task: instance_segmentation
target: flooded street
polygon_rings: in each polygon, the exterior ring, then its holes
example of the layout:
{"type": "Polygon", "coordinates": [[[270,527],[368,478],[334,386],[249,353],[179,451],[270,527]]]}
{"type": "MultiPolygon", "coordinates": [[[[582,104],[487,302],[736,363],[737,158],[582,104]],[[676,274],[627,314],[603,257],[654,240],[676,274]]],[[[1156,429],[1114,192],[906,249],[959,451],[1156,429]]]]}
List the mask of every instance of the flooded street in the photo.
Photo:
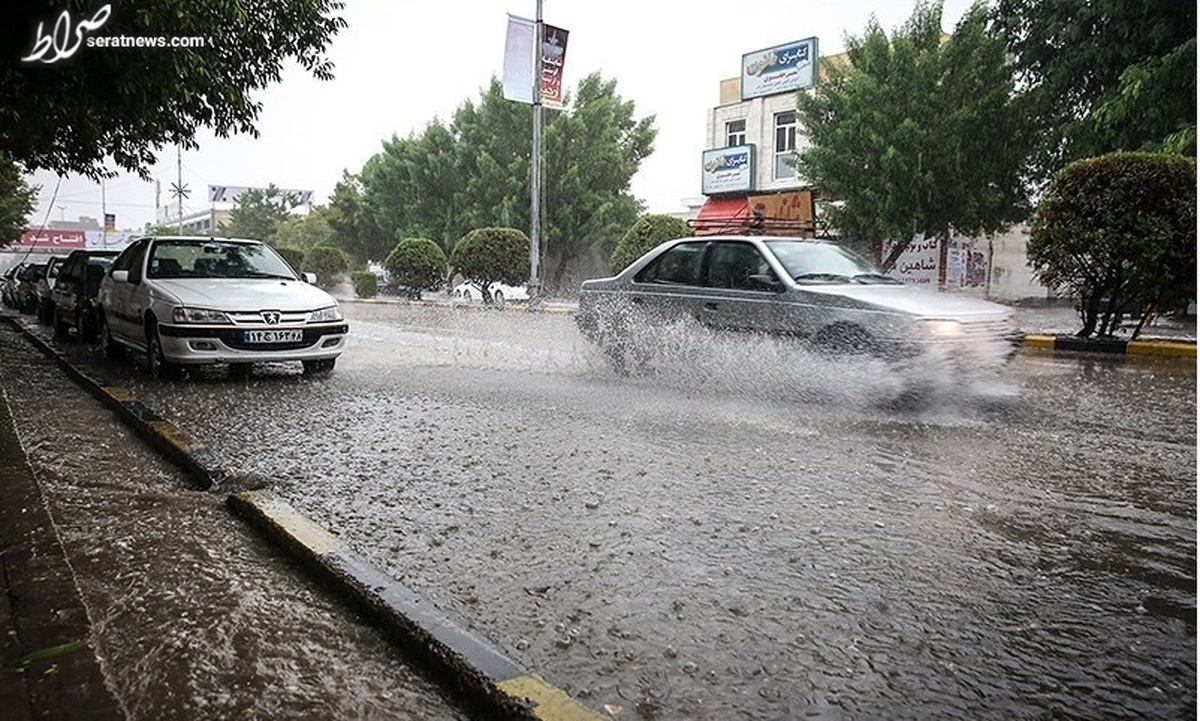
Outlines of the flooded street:
{"type": "MultiPolygon", "coordinates": [[[[917,378],[930,389],[926,406],[898,410],[888,401],[914,380],[876,362],[818,360],[787,344],[680,334],[669,341],[675,355],[641,376],[619,377],[576,332],[570,317],[347,303],[351,344],[330,378],[307,378],[290,367],[258,368],[248,381],[211,373],[153,384],[133,359],[114,363],[77,346],[71,353],[204,442],[434,603],[463,616],[516,659],[591,706],[628,719],[1177,719],[1196,714],[1196,363],[1023,353],[996,379],[917,378]]],[[[367,707],[321,707],[312,718],[447,717],[416,705],[421,691],[369,628],[346,623],[345,614],[219,508],[219,498],[187,490],[170,467],[121,441],[127,433],[52,366],[29,361],[39,372],[3,380],[26,444],[49,478],[69,552],[98,555],[119,576],[84,592],[101,617],[151,609],[139,643],[111,640],[104,653],[166,666],[160,683],[187,690],[193,664],[230,668],[200,675],[238,687],[270,684],[275,694],[254,694],[266,717],[293,718],[294,703],[371,703],[367,707]],[[194,616],[156,619],[141,579],[186,595],[196,574],[239,588],[236,605],[221,594],[193,598],[194,616]],[[378,667],[326,679],[317,671],[332,639],[378,667]],[[95,522],[109,504],[146,508],[158,531],[95,522]],[[41,450],[61,433],[78,434],[69,456],[41,450]],[[94,416],[42,414],[35,404],[94,409],[94,416]],[[254,652],[267,670],[230,662],[254,652]],[[74,489],[79,468],[92,470],[89,488],[74,489]],[[278,618],[268,634],[252,620],[262,614],[278,618]],[[400,714],[379,706],[384,691],[393,694],[400,714]],[[167,532],[172,525],[231,538],[167,532]],[[137,646],[154,637],[154,656],[137,646]]],[[[248,706],[208,690],[186,691],[228,717],[248,706]]]]}

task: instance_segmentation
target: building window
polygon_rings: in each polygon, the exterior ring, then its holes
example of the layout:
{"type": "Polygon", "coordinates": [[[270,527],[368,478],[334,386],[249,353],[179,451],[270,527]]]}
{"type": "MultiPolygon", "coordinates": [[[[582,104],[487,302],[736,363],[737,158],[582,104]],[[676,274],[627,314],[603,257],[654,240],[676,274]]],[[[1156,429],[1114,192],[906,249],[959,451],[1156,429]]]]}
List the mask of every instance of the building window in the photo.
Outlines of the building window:
{"type": "Polygon", "coordinates": [[[793,179],[796,175],[794,164],[794,152],[796,148],[796,136],[797,128],[796,113],[792,111],[775,114],[775,138],[774,151],[775,155],[774,172],[774,179],[793,179]]]}
{"type": "Polygon", "coordinates": [[[746,144],[746,119],[726,121],[726,130],[727,140],[726,147],[734,147],[746,144]]]}

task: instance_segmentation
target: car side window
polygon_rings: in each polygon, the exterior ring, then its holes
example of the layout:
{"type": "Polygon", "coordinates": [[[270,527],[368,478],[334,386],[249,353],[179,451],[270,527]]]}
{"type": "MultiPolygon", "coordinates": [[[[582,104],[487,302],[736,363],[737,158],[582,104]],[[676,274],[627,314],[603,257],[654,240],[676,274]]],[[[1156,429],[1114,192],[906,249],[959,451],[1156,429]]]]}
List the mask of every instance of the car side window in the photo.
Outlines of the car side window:
{"type": "Polygon", "coordinates": [[[746,290],[763,290],[762,275],[773,275],[769,264],[757,247],[750,243],[729,241],[715,243],[710,256],[708,276],[708,284],[713,287],[746,290]]]}
{"type": "Polygon", "coordinates": [[[666,251],[637,274],[634,281],[644,283],[656,283],[698,286],[702,284],[702,270],[705,251],[708,246],[708,242],[690,242],[677,245],[666,251]]]}
{"type": "Polygon", "coordinates": [[[135,243],[124,250],[113,263],[112,270],[125,270],[129,272],[129,282],[139,282],[142,261],[149,243],[146,239],[135,243]]]}

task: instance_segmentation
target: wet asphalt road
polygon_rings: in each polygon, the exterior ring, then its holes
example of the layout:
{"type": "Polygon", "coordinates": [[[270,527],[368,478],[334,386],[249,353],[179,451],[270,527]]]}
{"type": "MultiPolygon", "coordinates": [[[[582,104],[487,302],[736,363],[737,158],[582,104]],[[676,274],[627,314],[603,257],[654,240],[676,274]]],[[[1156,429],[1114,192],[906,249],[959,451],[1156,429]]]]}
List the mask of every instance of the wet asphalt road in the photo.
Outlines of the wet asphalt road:
{"type": "Polygon", "coordinates": [[[247,472],[261,475],[286,499],[435,603],[466,618],[519,661],[591,705],[628,718],[1095,719],[1195,717],[1195,663],[1196,435],[1195,364],[1023,354],[998,378],[938,383],[927,407],[897,411],[887,403],[909,380],[868,361],[829,363],[785,346],[678,334],[675,359],[636,379],[615,376],[563,316],[420,309],[394,305],[347,304],[353,341],[332,377],[311,380],[284,366],[261,368],[246,382],[215,374],[151,384],[132,362],[110,363],[83,349],[76,353],[247,472]]]}

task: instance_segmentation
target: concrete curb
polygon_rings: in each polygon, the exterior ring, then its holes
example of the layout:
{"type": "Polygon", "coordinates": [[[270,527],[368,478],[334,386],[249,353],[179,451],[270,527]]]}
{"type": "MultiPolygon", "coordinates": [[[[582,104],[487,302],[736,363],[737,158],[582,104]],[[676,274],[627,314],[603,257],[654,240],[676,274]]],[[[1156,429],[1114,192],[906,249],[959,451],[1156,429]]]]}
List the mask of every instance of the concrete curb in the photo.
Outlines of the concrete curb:
{"type": "Polygon", "coordinates": [[[1054,351],[1095,352],[1110,354],[1121,354],[1196,359],[1196,342],[1161,340],[1129,341],[1110,339],[1087,339],[1074,336],[1030,334],[1024,336],[1021,347],[1039,350],[1054,351]]]}
{"type": "MultiPolygon", "coordinates": [[[[233,512],[250,522],[270,539],[295,555],[327,584],[368,610],[409,652],[446,677],[434,678],[465,698],[470,706],[488,718],[552,721],[603,721],[607,717],[580,704],[569,695],[508,658],[499,647],[386,574],[338,538],[265,490],[255,489],[230,493],[226,502],[233,512]]],[[[95,378],[72,365],[62,353],[19,320],[8,317],[9,322],[62,367],[71,378],[116,413],[120,419],[168,457],[204,490],[223,491],[237,479],[237,474],[225,465],[212,450],[138,401],[132,392],[95,378]]]]}

